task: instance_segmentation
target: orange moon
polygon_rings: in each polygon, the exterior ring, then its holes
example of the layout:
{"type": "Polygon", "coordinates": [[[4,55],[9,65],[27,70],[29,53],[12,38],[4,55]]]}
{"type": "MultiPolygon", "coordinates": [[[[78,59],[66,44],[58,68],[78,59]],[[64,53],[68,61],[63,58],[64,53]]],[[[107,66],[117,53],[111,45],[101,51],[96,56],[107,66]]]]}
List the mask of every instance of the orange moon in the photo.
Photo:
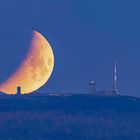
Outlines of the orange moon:
{"type": "Polygon", "coordinates": [[[48,42],[39,32],[35,31],[34,30],[32,40],[31,42],[29,51],[19,67],[9,78],[0,85],[0,91],[9,94],[16,94],[17,90],[17,87],[20,86],[21,88],[21,93],[24,94],[32,93],[32,92],[37,90],[38,89],[46,83],[50,77],[54,67],[54,57],[52,49],[49,43],[48,42]]]}

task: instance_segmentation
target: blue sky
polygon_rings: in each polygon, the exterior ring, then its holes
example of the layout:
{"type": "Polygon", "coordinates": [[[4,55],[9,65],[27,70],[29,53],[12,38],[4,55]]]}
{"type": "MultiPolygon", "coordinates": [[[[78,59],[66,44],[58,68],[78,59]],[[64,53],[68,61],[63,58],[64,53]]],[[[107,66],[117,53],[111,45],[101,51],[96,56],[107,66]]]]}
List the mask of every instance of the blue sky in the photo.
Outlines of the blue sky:
{"type": "Polygon", "coordinates": [[[27,52],[30,40],[31,30],[36,30],[45,36],[50,43],[54,51],[55,59],[55,66],[54,71],[48,83],[38,91],[41,92],[86,92],[90,89],[88,84],[90,80],[95,80],[97,83],[97,89],[100,90],[112,88],[114,59],[117,59],[118,69],[118,78],[120,94],[131,95],[140,97],[140,44],[140,7],[139,9],[140,2],[137,0],[120,0],[116,1],[108,0],[100,0],[96,1],[90,0],[83,1],[79,0],[30,0],[18,1],[20,0],[5,0],[0,2],[0,45],[0,82],[7,78],[18,66],[27,52]]]}

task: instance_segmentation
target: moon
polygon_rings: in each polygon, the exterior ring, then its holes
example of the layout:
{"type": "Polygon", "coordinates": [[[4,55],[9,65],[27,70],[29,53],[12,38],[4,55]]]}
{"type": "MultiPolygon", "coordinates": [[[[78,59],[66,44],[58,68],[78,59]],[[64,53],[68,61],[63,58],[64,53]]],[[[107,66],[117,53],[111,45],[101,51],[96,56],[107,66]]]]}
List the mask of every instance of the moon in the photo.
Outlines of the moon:
{"type": "Polygon", "coordinates": [[[5,93],[8,94],[16,94],[17,90],[17,87],[20,86],[21,88],[21,93],[23,94],[27,94],[31,93],[35,91],[41,87],[47,82],[51,75],[54,67],[54,56],[53,51],[49,43],[39,32],[35,31],[33,31],[33,34],[31,42],[28,53],[27,54],[23,61],[22,61],[20,65],[10,77],[0,85],[0,91],[5,93]]]}

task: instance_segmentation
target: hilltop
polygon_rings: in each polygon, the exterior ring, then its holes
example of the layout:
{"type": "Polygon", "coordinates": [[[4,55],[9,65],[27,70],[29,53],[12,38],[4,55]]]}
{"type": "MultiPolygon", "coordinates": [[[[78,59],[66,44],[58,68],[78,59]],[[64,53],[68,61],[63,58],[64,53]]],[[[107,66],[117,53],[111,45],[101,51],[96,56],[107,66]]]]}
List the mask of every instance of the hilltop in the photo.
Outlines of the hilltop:
{"type": "Polygon", "coordinates": [[[138,140],[140,139],[140,100],[139,98],[124,96],[97,96],[90,94],[43,94],[45,95],[37,94],[31,95],[0,95],[0,138],[5,140],[16,139],[22,140],[28,139],[39,140],[37,139],[46,140],[55,140],[59,139],[64,140],[129,140],[133,139],[138,140]]]}

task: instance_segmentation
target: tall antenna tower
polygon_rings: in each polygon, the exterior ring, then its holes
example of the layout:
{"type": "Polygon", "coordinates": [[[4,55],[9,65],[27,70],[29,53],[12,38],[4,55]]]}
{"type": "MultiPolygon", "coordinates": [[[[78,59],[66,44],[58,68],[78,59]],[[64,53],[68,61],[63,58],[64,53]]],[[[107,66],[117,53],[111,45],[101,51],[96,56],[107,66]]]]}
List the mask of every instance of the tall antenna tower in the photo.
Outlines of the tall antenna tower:
{"type": "Polygon", "coordinates": [[[114,69],[114,73],[113,86],[113,92],[114,94],[118,94],[119,93],[118,91],[118,87],[117,83],[118,85],[117,80],[117,64],[115,59],[114,69]]]}

